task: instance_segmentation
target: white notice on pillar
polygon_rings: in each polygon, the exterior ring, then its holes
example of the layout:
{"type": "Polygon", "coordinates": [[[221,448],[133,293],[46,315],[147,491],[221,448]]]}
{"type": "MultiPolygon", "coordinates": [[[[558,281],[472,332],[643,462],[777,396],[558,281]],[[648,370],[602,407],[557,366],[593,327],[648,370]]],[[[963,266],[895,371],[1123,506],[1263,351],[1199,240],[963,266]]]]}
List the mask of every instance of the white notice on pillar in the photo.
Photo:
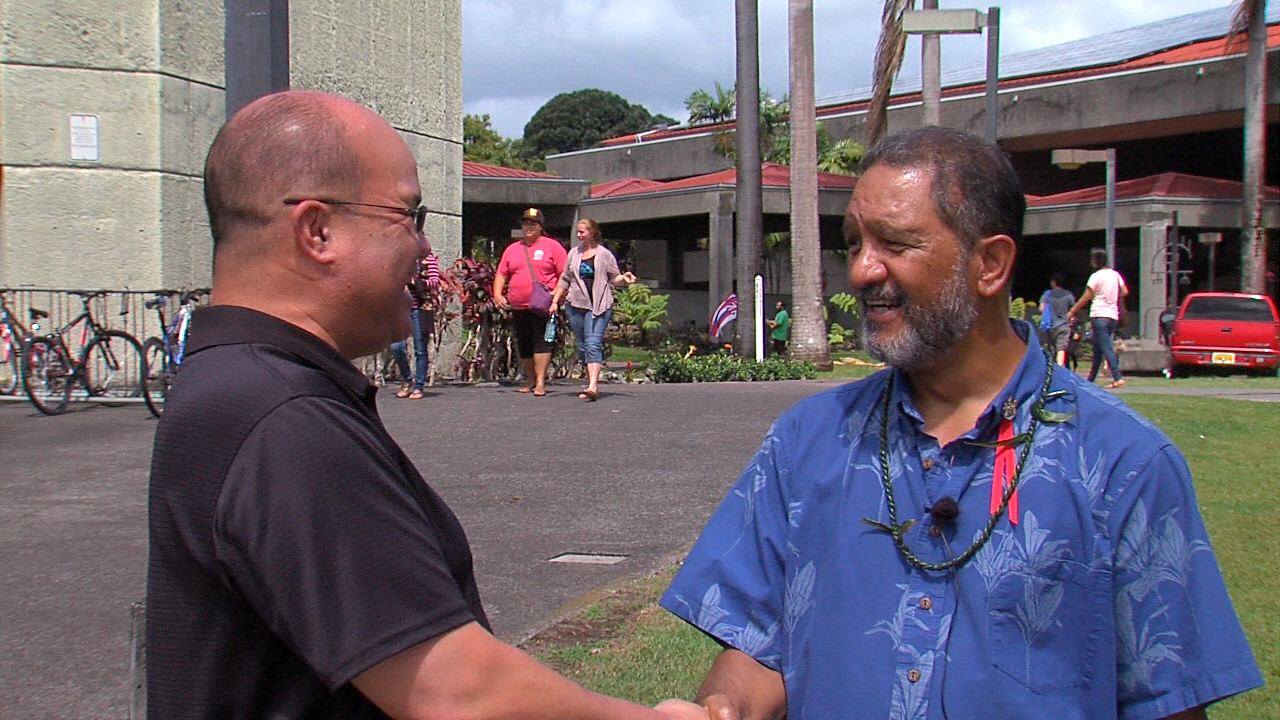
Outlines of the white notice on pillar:
{"type": "Polygon", "coordinates": [[[70,160],[77,161],[100,162],[100,121],[98,115],[71,113],[69,117],[70,147],[70,160]]]}

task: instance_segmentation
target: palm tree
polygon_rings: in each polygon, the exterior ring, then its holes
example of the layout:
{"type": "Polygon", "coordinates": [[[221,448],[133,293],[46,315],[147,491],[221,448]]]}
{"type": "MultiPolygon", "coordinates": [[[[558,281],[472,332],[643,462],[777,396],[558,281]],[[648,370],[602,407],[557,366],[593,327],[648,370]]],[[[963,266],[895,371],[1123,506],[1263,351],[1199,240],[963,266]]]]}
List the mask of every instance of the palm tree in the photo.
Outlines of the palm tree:
{"type": "Polygon", "coordinates": [[[720,123],[732,119],[735,113],[736,101],[736,93],[734,88],[726,89],[717,81],[714,83],[715,91],[714,97],[704,89],[695,90],[685,101],[685,106],[689,113],[689,125],[720,123]]]}
{"type": "Polygon", "coordinates": [[[1266,0],[1239,0],[1234,14],[1228,48],[1239,33],[1247,33],[1248,47],[1246,58],[1243,141],[1244,161],[1241,232],[1242,236],[1241,291],[1263,294],[1266,290],[1265,275],[1267,253],[1265,225],[1262,218],[1262,189],[1264,181],[1265,163],[1266,33],[1266,0]]]}
{"type": "Polygon", "coordinates": [[[832,368],[823,309],[821,253],[818,217],[817,132],[814,80],[813,0],[789,0],[790,96],[792,100],[790,122],[791,148],[790,181],[792,269],[792,326],[788,351],[792,357],[813,362],[822,370],[832,368]]]}
{"type": "Polygon", "coordinates": [[[872,96],[864,128],[865,144],[869,148],[885,135],[887,127],[887,110],[892,84],[900,69],[905,49],[906,35],[902,29],[902,18],[904,11],[915,8],[914,0],[885,0],[883,8],[881,30],[876,49],[872,96]]]}
{"type": "Polygon", "coordinates": [[[757,0],[735,0],[736,70],[740,107],[752,108],[751,112],[740,112],[736,124],[735,140],[737,149],[735,207],[735,272],[738,302],[738,319],[736,323],[737,349],[740,355],[748,358],[754,354],[756,339],[756,305],[754,295],[755,276],[759,273],[763,224],[760,143],[758,28],[757,0]]]}

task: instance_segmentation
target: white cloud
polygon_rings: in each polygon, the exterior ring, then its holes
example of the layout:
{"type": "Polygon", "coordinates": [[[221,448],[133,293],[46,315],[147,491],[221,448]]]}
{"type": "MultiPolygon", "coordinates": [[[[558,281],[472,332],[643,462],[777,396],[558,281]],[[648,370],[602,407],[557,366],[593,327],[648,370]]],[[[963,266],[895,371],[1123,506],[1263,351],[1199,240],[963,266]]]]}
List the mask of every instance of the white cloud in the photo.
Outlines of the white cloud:
{"type": "MultiPolygon", "coordinates": [[[[684,99],[697,88],[711,89],[715,81],[732,86],[735,76],[734,2],[723,0],[463,0],[465,112],[491,115],[494,127],[506,137],[520,137],[530,116],[556,94],[592,87],[612,91],[652,111],[685,120],[684,99]]],[[[1053,45],[1177,15],[1228,5],[1230,0],[1004,0],[1001,4],[1001,54],[1053,45]]],[[[882,4],[879,0],[847,0],[843,2],[815,2],[815,83],[818,97],[869,86],[882,4]]],[[[759,0],[760,84],[776,97],[788,93],[787,0],[759,0]]],[[[946,67],[982,63],[986,42],[980,35],[944,37],[942,53],[946,67]]],[[[909,42],[902,76],[919,75],[919,39],[909,42]]],[[[963,5],[958,0],[941,3],[943,7],[963,5]]]]}

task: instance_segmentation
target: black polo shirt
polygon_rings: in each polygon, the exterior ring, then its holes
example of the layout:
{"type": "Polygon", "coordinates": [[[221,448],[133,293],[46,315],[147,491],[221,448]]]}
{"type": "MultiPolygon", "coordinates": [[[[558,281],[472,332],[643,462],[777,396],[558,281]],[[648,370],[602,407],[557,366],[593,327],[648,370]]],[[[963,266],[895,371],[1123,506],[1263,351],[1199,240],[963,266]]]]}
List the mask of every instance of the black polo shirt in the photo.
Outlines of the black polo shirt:
{"type": "Polygon", "coordinates": [[[148,716],[161,720],[181,718],[380,718],[385,716],[349,684],[352,678],[386,658],[473,620],[487,627],[474,579],[470,550],[459,522],[441,498],[429,487],[385,429],[375,409],[376,390],[352,364],[315,336],[276,318],[243,307],[213,306],[195,312],[184,362],[157,429],[151,468],[147,605],[148,716]]]}

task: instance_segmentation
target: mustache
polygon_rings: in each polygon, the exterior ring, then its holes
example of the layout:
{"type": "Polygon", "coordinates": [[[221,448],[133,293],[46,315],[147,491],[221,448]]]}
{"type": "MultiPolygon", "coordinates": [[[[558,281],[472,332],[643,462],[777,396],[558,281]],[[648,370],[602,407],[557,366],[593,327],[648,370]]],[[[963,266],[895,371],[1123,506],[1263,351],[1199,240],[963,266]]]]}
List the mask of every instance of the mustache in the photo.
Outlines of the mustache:
{"type": "Polygon", "coordinates": [[[887,284],[880,284],[858,289],[853,293],[862,306],[872,302],[887,304],[907,304],[909,300],[907,294],[898,288],[892,287],[887,284]]]}

